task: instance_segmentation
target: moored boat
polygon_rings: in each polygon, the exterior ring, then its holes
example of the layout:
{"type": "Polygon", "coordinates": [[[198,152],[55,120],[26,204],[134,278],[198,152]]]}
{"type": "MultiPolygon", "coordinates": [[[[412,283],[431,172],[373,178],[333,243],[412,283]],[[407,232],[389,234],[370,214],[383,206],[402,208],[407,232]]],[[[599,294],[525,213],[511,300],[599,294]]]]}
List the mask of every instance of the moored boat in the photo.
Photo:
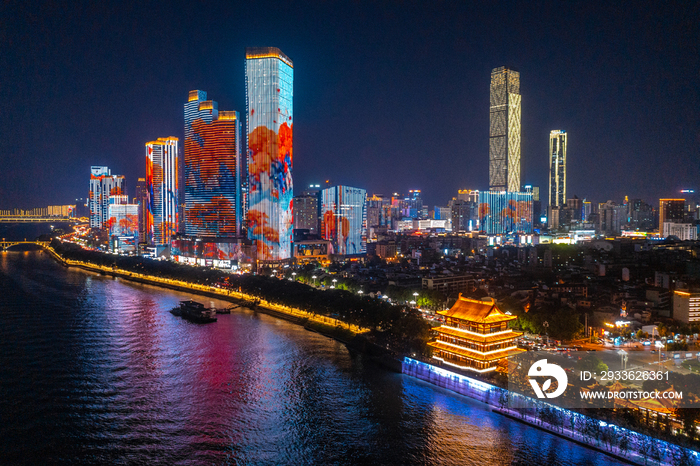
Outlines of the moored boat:
{"type": "Polygon", "coordinates": [[[181,301],[179,306],[169,311],[176,316],[180,316],[189,321],[200,323],[208,323],[217,321],[216,314],[216,309],[205,308],[204,305],[198,302],[190,300],[185,301],[181,301]]]}

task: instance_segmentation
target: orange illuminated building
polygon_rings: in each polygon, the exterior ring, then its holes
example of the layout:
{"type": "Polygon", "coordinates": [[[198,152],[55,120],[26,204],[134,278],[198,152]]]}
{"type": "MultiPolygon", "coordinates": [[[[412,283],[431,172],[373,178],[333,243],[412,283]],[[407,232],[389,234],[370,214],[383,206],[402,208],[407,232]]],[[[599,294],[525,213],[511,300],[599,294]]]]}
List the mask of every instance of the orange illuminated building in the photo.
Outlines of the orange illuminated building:
{"type": "Polygon", "coordinates": [[[522,332],[516,332],[508,328],[508,323],[517,317],[505,313],[498,308],[493,300],[483,301],[466,298],[461,295],[451,310],[437,312],[445,318],[445,324],[435,329],[438,333],[437,340],[429,343],[433,350],[433,357],[447,365],[478,372],[486,372],[495,370],[500,360],[524,351],[517,347],[516,339],[522,336],[522,332]]]}

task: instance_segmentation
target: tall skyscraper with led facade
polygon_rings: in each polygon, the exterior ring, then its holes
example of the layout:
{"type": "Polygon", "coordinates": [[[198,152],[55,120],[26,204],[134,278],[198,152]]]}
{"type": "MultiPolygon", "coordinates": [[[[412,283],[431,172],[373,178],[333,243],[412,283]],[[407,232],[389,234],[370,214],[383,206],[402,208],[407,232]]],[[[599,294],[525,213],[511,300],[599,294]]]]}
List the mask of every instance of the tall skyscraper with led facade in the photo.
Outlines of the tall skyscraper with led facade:
{"type": "Polygon", "coordinates": [[[482,191],[479,194],[479,204],[478,208],[480,228],[488,234],[498,235],[510,233],[532,233],[532,200],[533,194],[529,192],[504,192],[482,191]]]}
{"type": "Polygon", "coordinates": [[[292,147],[293,131],[293,62],[283,53],[275,47],[246,48],[246,105],[248,168],[248,207],[247,218],[248,238],[255,240],[259,260],[270,261],[289,259],[292,253],[291,248],[293,221],[292,205],[293,199],[292,167],[293,153],[292,147]]]}
{"type": "Polygon", "coordinates": [[[147,237],[146,233],[148,208],[147,210],[148,190],[147,184],[145,178],[138,178],[136,185],[136,203],[138,206],[138,242],[145,243],[147,237]]]}
{"type": "Polygon", "coordinates": [[[171,239],[177,232],[179,217],[179,188],[178,184],[179,176],[178,137],[167,137],[146,143],[146,161],[147,205],[148,209],[146,221],[147,242],[152,245],[159,246],[169,245],[171,239]]]}
{"type": "Polygon", "coordinates": [[[189,92],[189,99],[185,106],[185,141],[184,145],[185,195],[185,234],[189,236],[221,238],[234,238],[240,236],[242,212],[241,189],[241,127],[239,114],[235,111],[219,111],[217,103],[206,99],[206,92],[195,90],[189,92]]]}
{"type": "Polygon", "coordinates": [[[366,190],[345,186],[334,186],[321,191],[321,227],[322,239],[331,240],[335,254],[348,255],[366,254],[366,190]]]}
{"type": "Polygon", "coordinates": [[[489,190],[500,191],[518,192],[520,188],[521,168],[521,110],[520,77],[519,72],[503,67],[493,69],[491,74],[490,93],[490,128],[489,151],[489,190]]]}
{"type": "Polygon", "coordinates": [[[566,194],[566,162],[567,140],[567,133],[562,130],[554,130],[550,132],[549,145],[549,163],[550,167],[549,174],[549,207],[560,207],[565,206],[567,201],[566,194]]]}
{"type": "Polygon", "coordinates": [[[103,228],[106,224],[109,218],[108,209],[110,195],[122,195],[126,188],[126,185],[124,176],[116,175],[111,175],[111,170],[105,166],[91,166],[91,172],[89,198],[88,199],[90,214],[90,228],[103,228]]]}

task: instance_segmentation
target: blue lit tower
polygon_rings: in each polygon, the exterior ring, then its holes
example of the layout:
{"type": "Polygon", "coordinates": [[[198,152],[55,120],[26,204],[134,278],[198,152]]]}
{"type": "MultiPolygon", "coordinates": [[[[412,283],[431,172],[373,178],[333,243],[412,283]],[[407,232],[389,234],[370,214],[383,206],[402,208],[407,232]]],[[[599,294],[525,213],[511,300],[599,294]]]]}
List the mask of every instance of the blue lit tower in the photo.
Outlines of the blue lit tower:
{"type": "Polygon", "coordinates": [[[291,248],[293,221],[292,144],[293,136],[293,62],[283,53],[275,47],[246,48],[246,104],[248,175],[247,194],[248,198],[247,225],[249,238],[255,241],[258,259],[262,261],[275,261],[289,259],[292,253],[291,248]]]}

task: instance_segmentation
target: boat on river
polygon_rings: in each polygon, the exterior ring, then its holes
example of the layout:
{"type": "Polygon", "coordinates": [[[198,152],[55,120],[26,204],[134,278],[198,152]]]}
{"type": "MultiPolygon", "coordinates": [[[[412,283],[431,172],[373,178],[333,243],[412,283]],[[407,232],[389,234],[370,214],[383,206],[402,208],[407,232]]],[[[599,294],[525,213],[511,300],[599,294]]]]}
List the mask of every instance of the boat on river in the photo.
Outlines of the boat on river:
{"type": "Polygon", "coordinates": [[[217,321],[216,313],[216,309],[205,308],[204,305],[198,302],[191,300],[181,301],[178,307],[173,308],[170,312],[174,315],[181,317],[192,322],[201,323],[208,323],[217,321]]]}

